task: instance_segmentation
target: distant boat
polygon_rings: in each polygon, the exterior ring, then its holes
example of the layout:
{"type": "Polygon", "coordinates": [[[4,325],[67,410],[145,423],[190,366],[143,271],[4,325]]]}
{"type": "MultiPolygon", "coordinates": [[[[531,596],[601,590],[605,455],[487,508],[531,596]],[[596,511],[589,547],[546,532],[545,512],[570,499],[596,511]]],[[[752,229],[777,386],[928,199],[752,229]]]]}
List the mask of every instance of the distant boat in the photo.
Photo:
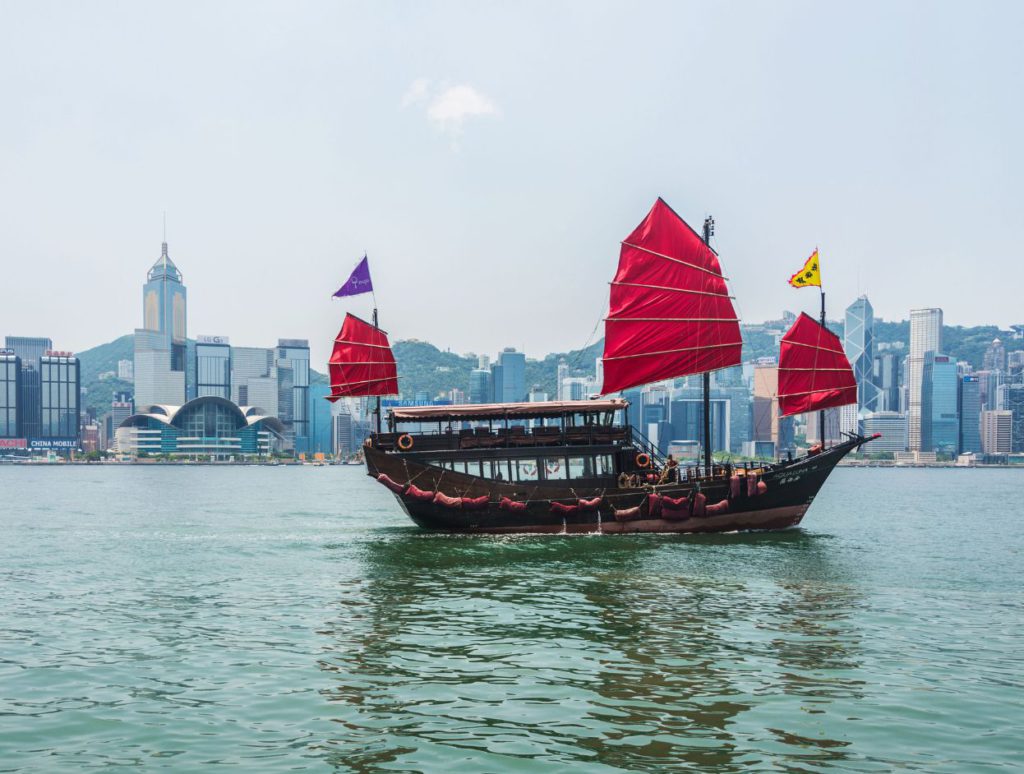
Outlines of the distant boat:
{"type": "MultiPolygon", "coordinates": [[[[367,472],[392,491],[404,511],[421,527],[456,532],[511,533],[716,532],[783,529],[799,524],[833,468],[848,453],[872,439],[853,434],[832,448],[814,447],[808,455],[775,463],[714,464],[709,443],[708,373],[741,364],[740,327],[717,255],[708,244],[712,222],[706,221],[703,239],[660,198],[639,226],[622,243],[605,330],[602,395],[612,395],[637,385],[704,373],[704,463],[686,468],[665,457],[628,423],[629,402],[616,397],[592,400],[394,408],[388,413],[386,433],[380,426],[363,442],[367,472]]],[[[802,314],[781,340],[778,401],[783,417],[856,402],[855,378],[837,337],[811,317],[802,314]]],[[[386,332],[377,327],[375,310],[374,325],[347,315],[330,361],[332,398],[397,394],[397,369],[386,332]]]]}

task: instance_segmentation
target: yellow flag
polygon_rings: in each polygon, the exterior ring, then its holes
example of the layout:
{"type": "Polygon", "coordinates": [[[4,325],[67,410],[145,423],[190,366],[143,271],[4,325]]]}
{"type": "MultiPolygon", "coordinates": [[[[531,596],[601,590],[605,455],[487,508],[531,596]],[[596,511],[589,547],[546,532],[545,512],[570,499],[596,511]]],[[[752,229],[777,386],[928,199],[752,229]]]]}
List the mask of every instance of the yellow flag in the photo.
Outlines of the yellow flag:
{"type": "Polygon", "coordinates": [[[820,267],[818,250],[817,247],[807,260],[801,270],[794,274],[789,280],[789,284],[794,287],[799,288],[811,286],[816,286],[821,287],[821,282],[820,267]]]}

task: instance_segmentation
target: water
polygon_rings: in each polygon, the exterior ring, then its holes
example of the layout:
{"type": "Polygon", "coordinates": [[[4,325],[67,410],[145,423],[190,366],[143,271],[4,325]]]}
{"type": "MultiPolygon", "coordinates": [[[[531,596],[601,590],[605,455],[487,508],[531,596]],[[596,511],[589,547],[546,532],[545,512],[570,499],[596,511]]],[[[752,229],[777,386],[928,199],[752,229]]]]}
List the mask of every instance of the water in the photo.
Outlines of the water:
{"type": "Polygon", "coordinates": [[[837,470],[809,514],[804,529],[771,535],[582,537],[455,537],[427,535],[406,523],[389,494],[354,468],[79,467],[0,468],[0,770],[32,772],[133,769],[278,771],[577,772],[781,769],[793,771],[996,771],[1024,763],[1024,571],[1020,472],[1003,470],[837,470]]]}

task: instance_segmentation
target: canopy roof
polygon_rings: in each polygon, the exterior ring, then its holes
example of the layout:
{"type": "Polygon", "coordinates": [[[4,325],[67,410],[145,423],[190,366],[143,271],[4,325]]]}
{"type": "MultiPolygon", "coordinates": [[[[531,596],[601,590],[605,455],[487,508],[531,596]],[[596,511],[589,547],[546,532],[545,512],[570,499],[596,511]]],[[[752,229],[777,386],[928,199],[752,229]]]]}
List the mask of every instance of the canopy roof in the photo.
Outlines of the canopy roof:
{"type": "Polygon", "coordinates": [[[628,401],[621,399],[605,399],[599,400],[534,402],[486,404],[471,404],[436,406],[396,407],[391,410],[392,417],[398,422],[489,419],[516,418],[537,418],[576,413],[598,413],[623,409],[628,406],[628,401]]]}

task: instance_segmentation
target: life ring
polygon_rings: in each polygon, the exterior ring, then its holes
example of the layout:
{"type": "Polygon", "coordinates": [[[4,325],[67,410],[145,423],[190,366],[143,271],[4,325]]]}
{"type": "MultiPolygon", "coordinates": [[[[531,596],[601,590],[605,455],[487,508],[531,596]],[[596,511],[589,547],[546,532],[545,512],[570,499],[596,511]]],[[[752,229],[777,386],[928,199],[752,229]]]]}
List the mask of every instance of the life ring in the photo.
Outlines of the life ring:
{"type": "Polygon", "coordinates": [[[636,455],[635,461],[638,467],[643,468],[649,467],[651,463],[651,459],[649,454],[642,452],[636,455]]]}
{"type": "Polygon", "coordinates": [[[400,436],[397,440],[398,448],[403,451],[407,451],[413,448],[414,442],[412,437],[407,433],[400,436]]]}

